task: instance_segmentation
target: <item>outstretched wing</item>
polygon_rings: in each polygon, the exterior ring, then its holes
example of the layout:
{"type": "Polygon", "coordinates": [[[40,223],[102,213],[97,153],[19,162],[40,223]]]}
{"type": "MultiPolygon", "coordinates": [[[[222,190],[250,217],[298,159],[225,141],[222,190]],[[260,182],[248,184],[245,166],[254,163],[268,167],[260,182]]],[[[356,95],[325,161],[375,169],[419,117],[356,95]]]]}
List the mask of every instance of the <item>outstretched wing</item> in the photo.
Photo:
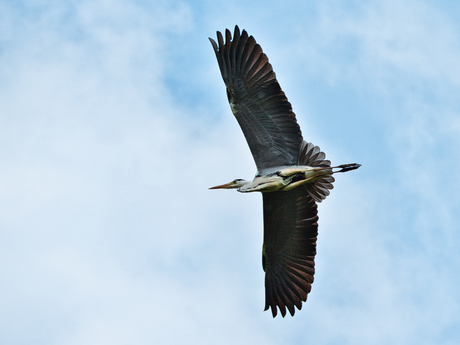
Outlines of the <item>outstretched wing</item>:
{"type": "Polygon", "coordinates": [[[218,43],[210,38],[215,52],[223,79],[227,88],[227,95],[232,110],[245,136],[260,174],[265,169],[281,166],[295,165],[302,140],[302,135],[291,106],[277,81],[271,65],[260,47],[252,36],[248,35],[244,29],[241,34],[236,25],[233,40],[229,30],[227,28],[225,44],[221,33],[217,32],[218,43]]]}
{"type": "Polygon", "coordinates": [[[265,273],[265,281],[266,299],[265,310],[271,308],[273,317],[277,316],[277,306],[284,318],[287,308],[293,317],[296,307],[300,310],[302,306],[302,301],[306,301],[308,293],[310,292],[314,274],[314,260],[316,253],[316,246],[318,223],[317,206],[304,185],[287,192],[279,192],[263,193],[264,223],[263,266],[265,273]]]}

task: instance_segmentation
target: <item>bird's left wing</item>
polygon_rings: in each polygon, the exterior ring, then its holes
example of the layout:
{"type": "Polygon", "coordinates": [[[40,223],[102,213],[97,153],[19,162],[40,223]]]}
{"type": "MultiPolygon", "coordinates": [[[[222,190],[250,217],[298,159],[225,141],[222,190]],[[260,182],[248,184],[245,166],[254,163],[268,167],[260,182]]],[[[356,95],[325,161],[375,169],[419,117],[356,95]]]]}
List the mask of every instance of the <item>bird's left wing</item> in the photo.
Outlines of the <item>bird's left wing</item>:
{"type": "Polygon", "coordinates": [[[263,193],[264,223],[263,266],[265,273],[265,283],[266,299],[265,310],[271,308],[273,317],[277,316],[277,306],[284,318],[287,308],[292,316],[296,307],[300,310],[302,306],[302,301],[306,301],[308,293],[310,292],[315,270],[314,265],[314,260],[316,253],[316,245],[318,225],[317,206],[304,185],[287,192],[283,191],[263,193]]]}
{"type": "Polygon", "coordinates": [[[226,29],[226,37],[225,44],[221,33],[217,32],[218,44],[210,38],[215,52],[223,79],[227,88],[227,95],[232,110],[245,136],[260,174],[266,169],[282,166],[295,165],[302,140],[301,132],[290,104],[276,79],[273,69],[262,49],[251,35],[250,37],[244,29],[241,33],[236,25],[233,40],[230,32],[226,29]]]}

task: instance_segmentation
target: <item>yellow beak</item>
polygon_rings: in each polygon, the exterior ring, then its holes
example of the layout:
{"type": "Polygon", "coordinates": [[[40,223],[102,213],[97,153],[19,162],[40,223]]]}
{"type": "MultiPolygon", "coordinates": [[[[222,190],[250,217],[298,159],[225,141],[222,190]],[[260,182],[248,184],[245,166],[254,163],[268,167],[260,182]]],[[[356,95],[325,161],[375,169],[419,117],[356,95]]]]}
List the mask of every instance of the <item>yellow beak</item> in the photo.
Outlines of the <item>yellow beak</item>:
{"type": "Polygon", "coordinates": [[[231,189],[233,185],[233,180],[232,182],[225,184],[212,187],[208,188],[211,189],[231,189]]]}

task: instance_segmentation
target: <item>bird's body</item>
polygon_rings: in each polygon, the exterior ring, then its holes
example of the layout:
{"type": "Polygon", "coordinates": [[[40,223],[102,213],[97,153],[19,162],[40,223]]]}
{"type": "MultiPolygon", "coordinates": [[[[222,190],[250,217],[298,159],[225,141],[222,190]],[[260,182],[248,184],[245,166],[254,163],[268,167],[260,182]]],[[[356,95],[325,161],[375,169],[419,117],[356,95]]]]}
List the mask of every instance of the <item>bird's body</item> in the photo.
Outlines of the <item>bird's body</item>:
{"type": "Polygon", "coordinates": [[[244,193],[253,192],[264,192],[287,191],[291,190],[303,184],[309,183],[313,183],[324,177],[331,176],[332,173],[343,172],[355,169],[359,166],[355,164],[347,164],[336,167],[317,167],[297,165],[296,166],[280,167],[274,172],[262,176],[258,175],[251,181],[237,179],[227,184],[212,187],[209,189],[236,189],[240,192],[244,193]],[[342,169],[338,171],[333,170],[338,168],[342,169]]]}
{"type": "Polygon", "coordinates": [[[236,25],[233,40],[231,34],[227,29],[225,44],[221,33],[217,32],[218,43],[211,40],[227,90],[227,94],[231,109],[239,123],[245,136],[256,164],[258,171],[253,181],[236,180],[210,189],[234,188],[241,192],[262,192],[264,207],[264,239],[262,260],[265,273],[266,302],[265,309],[271,308],[274,318],[279,310],[284,318],[287,308],[292,316],[295,312],[294,306],[300,310],[310,291],[314,273],[314,258],[316,254],[317,220],[317,202],[324,200],[332,187],[334,173],[357,169],[360,164],[348,164],[332,167],[318,147],[304,141],[291,106],[279,85],[268,59],[253,37],[243,30],[241,34],[236,25]]]}

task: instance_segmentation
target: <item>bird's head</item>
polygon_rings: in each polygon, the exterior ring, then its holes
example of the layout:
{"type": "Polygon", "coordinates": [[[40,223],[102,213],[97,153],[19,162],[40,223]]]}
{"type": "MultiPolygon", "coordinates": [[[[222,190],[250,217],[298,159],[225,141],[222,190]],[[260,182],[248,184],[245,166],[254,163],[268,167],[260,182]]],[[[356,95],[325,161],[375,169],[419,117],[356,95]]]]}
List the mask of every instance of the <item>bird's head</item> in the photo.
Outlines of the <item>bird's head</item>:
{"type": "Polygon", "coordinates": [[[234,189],[239,188],[246,184],[248,182],[242,179],[236,179],[226,184],[220,185],[214,187],[208,188],[211,189],[234,189]]]}

